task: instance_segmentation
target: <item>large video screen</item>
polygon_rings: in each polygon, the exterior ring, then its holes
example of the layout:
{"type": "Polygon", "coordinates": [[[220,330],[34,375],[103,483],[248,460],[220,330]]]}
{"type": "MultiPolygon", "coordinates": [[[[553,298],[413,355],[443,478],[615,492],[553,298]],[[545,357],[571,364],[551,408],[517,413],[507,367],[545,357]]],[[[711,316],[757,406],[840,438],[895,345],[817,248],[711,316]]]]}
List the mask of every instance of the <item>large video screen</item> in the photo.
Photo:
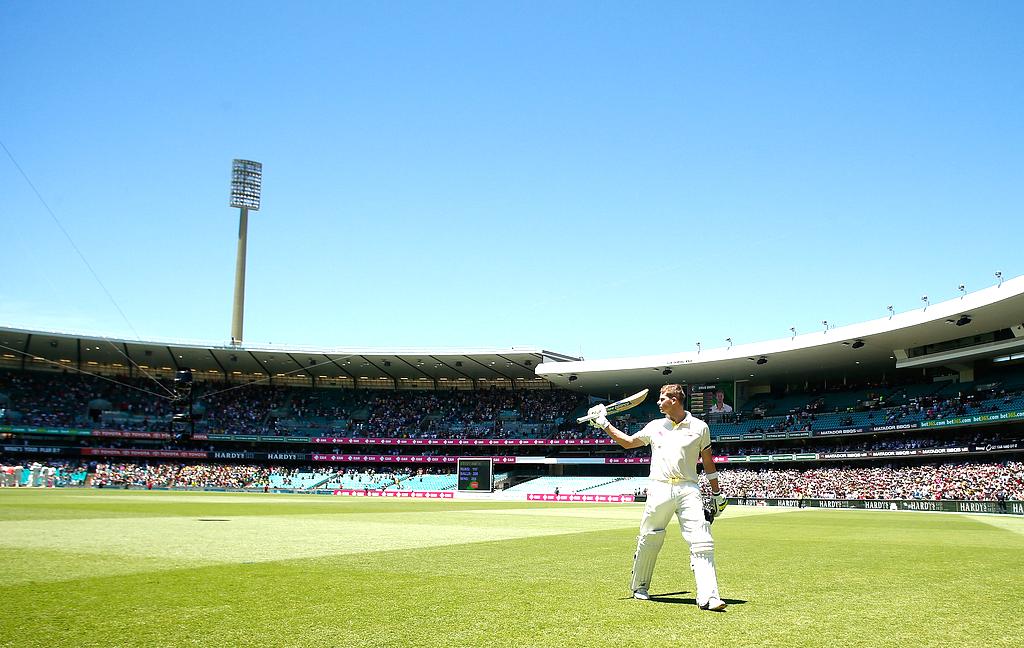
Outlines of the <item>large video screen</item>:
{"type": "Polygon", "coordinates": [[[732,419],[735,405],[734,392],[734,384],[730,382],[696,384],[689,387],[689,411],[696,416],[710,422],[732,419]]]}

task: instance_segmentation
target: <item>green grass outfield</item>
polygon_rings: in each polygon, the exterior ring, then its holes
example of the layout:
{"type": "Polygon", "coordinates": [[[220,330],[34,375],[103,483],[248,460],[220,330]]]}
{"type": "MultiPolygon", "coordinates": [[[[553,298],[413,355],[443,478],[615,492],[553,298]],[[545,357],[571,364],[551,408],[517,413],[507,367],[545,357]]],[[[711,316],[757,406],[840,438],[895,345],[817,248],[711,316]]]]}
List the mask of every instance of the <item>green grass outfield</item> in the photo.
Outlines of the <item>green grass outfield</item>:
{"type": "Polygon", "coordinates": [[[689,648],[737,646],[1024,646],[1024,518],[876,511],[796,510],[732,507],[714,526],[721,591],[730,606],[726,613],[701,612],[695,605],[685,543],[674,526],[660,556],[648,604],[630,599],[627,587],[641,505],[608,505],[388,500],[292,495],[0,489],[0,645],[9,646],[550,646],[683,646],[689,648]]]}

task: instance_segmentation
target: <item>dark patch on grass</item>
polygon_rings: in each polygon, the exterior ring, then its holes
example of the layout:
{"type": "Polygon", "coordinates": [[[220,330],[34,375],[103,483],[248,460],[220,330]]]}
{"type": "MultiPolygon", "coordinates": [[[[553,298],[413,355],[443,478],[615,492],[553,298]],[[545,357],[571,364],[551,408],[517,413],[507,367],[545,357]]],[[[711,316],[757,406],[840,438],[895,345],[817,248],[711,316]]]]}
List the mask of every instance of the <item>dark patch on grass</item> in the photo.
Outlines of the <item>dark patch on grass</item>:
{"type": "MultiPolygon", "coordinates": [[[[662,594],[650,594],[650,601],[656,603],[683,604],[696,606],[696,599],[692,597],[682,598],[679,596],[692,593],[688,591],[681,591],[662,594]]],[[[743,599],[727,598],[721,599],[730,606],[747,604],[748,601],[743,599]]]]}

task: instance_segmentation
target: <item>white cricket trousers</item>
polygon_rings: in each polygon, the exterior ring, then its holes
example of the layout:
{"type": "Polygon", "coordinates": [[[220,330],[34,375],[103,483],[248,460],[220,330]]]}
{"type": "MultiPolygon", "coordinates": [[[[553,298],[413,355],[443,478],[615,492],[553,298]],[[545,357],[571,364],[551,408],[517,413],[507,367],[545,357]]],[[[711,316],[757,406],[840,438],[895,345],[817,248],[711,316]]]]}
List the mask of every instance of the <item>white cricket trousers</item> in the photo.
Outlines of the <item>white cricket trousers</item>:
{"type": "MultiPolygon", "coordinates": [[[[719,598],[717,579],[714,563],[714,544],[709,525],[704,516],[703,503],[699,486],[692,482],[672,483],[650,480],[648,486],[647,501],[640,527],[640,539],[664,531],[674,515],[678,518],[683,538],[689,546],[691,557],[691,567],[695,574],[697,603],[703,605],[712,597],[719,598]]],[[[654,549],[655,555],[660,549],[660,541],[654,549]]]]}

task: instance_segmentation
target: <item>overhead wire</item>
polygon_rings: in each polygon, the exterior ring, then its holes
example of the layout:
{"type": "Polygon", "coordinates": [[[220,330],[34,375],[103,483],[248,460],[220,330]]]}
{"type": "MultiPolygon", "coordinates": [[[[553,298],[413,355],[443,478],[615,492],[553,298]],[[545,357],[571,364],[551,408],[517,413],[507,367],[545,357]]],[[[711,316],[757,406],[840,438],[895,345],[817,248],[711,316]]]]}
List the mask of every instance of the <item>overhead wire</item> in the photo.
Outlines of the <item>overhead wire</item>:
{"type": "MultiPolygon", "coordinates": [[[[26,357],[45,362],[65,370],[69,370],[115,384],[119,386],[141,392],[163,400],[174,401],[174,392],[169,390],[172,396],[165,395],[138,387],[68,364],[55,361],[15,348],[0,343],[0,349],[20,354],[26,357]]],[[[261,379],[202,394],[202,398],[207,398],[240,389],[250,387],[256,384],[271,381],[271,376],[261,379]]],[[[356,354],[349,354],[304,367],[283,373],[285,376],[315,368],[323,365],[330,364],[353,357],[356,354]]]]}
{"type": "MultiPolygon", "coordinates": [[[[63,225],[58,217],[2,140],[0,140],[0,145],[51,218],[108,298],[134,335],[137,340],[141,342],[141,338],[118,303],[63,225]]],[[[173,391],[161,383],[110,340],[106,340],[115,351],[142,373],[170,395],[174,395],[173,391]]]]}
{"type": "Polygon", "coordinates": [[[157,398],[169,401],[173,400],[173,398],[159,393],[138,387],[95,373],[81,369],[73,365],[62,363],[38,356],[34,354],[2,344],[0,344],[0,348],[9,351],[51,364],[58,367],[109,382],[153,396],[157,398]]]}
{"type": "MultiPolygon", "coordinates": [[[[134,335],[136,340],[142,342],[141,338],[123,310],[86,257],[31,179],[1,139],[0,145],[33,193],[70,245],[134,335]]],[[[115,344],[112,340],[104,339],[117,354],[122,357],[141,373],[166,392],[167,396],[158,396],[172,401],[176,393],[160,381],[115,344]]],[[[268,376],[257,380],[206,393],[204,397],[210,397],[259,384],[271,382],[273,377],[268,376]]],[[[332,364],[353,357],[355,353],[336,358],[332,358],[312,365],[285,372],[285,376],[307,371],[320,366],[332,364]]],[[[117,382],[97,374],[85,371],[74,367],[75,371],[113,382],[117,382]]],[[[21,350],[0,345],[0,347],[28,356],[39,357],[21,350]]],[[[45,359],[43,360],[64,368],[69,366],[45,359]]],[[[131,387],[147,393],[153,393],[139,388],[131,387]]]]}
{"type": "MultiPolygon", "coordinates": [[[[268,375],[267,377],[215,391],[204,393],[202,397],[207,398],[239,389],[263,383],[270,383],[273,377],[268,375]]],[[[355,356],[357,354],[348,354],[350,355],[341,356],[337,358],[330,358],[323,362],[313,364],[306,367],[302,367],[286,372],[280,375],[287,376],[301,372],[304,372],[317,367],[336,363],[337,361],[344,360],[355,356]]]]}

